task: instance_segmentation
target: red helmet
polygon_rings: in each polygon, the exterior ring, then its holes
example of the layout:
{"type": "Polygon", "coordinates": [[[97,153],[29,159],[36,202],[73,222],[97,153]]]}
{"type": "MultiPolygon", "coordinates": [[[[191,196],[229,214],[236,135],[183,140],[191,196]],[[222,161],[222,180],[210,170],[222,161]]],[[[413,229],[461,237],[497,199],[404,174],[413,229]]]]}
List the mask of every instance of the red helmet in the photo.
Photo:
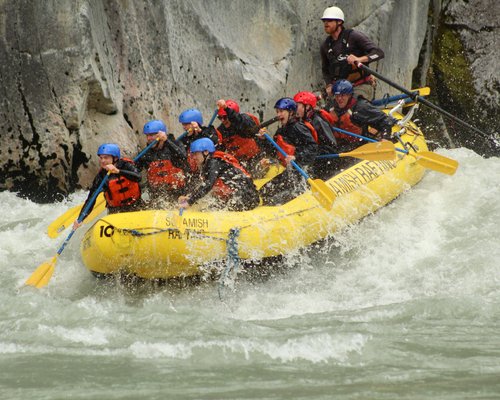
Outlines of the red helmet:
{"type": "Polygon", "coordinates": [[[317,99],[315,95],[311,92],[305,91],[301,91],[303,92],[299,92],[294,96],[293,100],[297,103],[302,103],[305,105],[309,105],[314,108],[314,106],[315,108],[317,103],[317,99]]]}
{"type": "MultiPolygon", "coordinates": [[[[240,112],[240,108],[238,104],[238,103],[233,100],[228,99],[227,101],[226,99],[226,106],[230,108],[239,113],[240,112]]],[[[225,110],[225,109],[220,108],[218,112],[218,116],[226,116],[227,114],[225,110]]]]}

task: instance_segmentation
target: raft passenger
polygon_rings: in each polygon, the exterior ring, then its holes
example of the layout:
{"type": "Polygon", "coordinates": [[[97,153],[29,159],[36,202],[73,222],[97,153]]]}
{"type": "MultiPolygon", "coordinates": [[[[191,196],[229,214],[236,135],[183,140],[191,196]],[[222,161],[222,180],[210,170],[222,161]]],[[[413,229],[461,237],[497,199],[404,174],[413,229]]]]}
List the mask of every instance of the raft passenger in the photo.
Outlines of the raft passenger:
{"type": "MultiPolygon", "coordinates": [[[[391,139],[392,126],[398,121],[388,115],[361,96],[356,97],[351,83],[346,80],[339,80],[334,86],[334,100],[333,107],[330,111],[333,126],[353,133],[372,137],[378,140],[387,139],[391,139]]],[[[349,152],[363,143],[359,139],[334,130],[339,146],[339,152],[349,152]]]]}
{"type": "Polygon", "coordinates": [[[141,175],[131,159],[121,158],[120,149],[118,145],[111,143],[101,144],[97,152],[99,159],[100,170],[94,179],[87,198],[77,219],[73,225],[73,229],[77,229],[82,223],[86,216],[90,214],[95,204],[96,199],[94,199],[87,212],[87,214],[83,214],[95,192],[109,171],[110,174],[108,180],[103,186],[103,190],[107,208],[109,213],[133,211],[142,206],[140,185],[141,175]],[[82,221],[79,224],[78,220],[82,221]]]}
{"type": "Polygon", "coordinates": [[[203,117],[201,111],[195,108],[184,110],[179,116],[179,120],[185,132],[177,139],[184,147],[188,154],[191,143],[198,139],[205,137],[211,139],[215,146],[218,146],[221,141],[221,136],[220,134],[213,125],[209,126],[203,126],[203,117]]]}
{"type": "Polygon", "coordinates": [[[277,154],[286,169],[278,175],[265,184],[259,191],[264,205],[277,205],[286,203],[307,190],[307,186],[306,181],[300,173],[291,165],[291,161],[295,160],[298,165],[307,172],[312,166],[318,153],[318,145],[313,135],[317,135],[315,131],[299,120],[296,113],[297,109],[297,104],[293,99],[285,97],[278,100],[274,106],[281,125],[276,132],[274,136],[275,141],[287,154],[286,158],[279,153],[277,154]]]}
{"type": "Polygon", "coordinates": [[[186,177],[189,171],[189,167],[185,150],[175,139],[173,135],[167,135],[168,131],[167,127],[162,120],[153,120],[146,123],[143,128],[143,132],[146,136],[148,145],[155,140],[159,140],[137,163],[137,167],[141,170],[147,170],[147,179],[150,201],[153,206],[164,206],[163,202],[165,201],[170,203],[175,202],[186,184],[186,177]]]}
{"type": "Polygon", "coordinates": [[[217,101],[218,113],[218,119],[222,122],[218,129],[222,137],[222,146],[220,149],[236,157],[241,164],[254,176],[260,172],[259,163],[261,158],[262,150],[256,140],[256,136],[260,122],[258,118],[254,115],[249,113],[240,113],[240,109],[239,105],[236,101],[228,99],[228,100],[221,99],[217,101]]]}
{"type": "Polygon", "coordinates": [[[258,206],[260,201],[258,192],[248,172],[243,168],[235,157],[227,153],[220,151],[216,151],[214,143],[208,138],[202,138],[193,142],[190,147],[190,152],[200,174],[200,178],[199,183],[195,189],[188,194],[178,198],[179,206],[182,210],[192,205],[205,196],[210,193],[216,198],[218,202],[215,206],[216,209],[220,209],[225,208],[231,211],[241,211],[253,209],[258,206]]]}
{"type": "MultiPolygon", "coordinates": [[[[337,153],[337,144],[334,133],[330,124],[331,116],[327,111],[317,107],[317,98],[314,93],[307,91],[297,92],[293,99],[297,104],[297,115],[306,125],[311,124],[317,134],[318,142],[318,155],[337,153]]],[[[340,159],[316,159],[313,168],[313,176],[323,179],[327,179],[334,175],[334,173],[342,167],[346,158],[340,159]]]]}

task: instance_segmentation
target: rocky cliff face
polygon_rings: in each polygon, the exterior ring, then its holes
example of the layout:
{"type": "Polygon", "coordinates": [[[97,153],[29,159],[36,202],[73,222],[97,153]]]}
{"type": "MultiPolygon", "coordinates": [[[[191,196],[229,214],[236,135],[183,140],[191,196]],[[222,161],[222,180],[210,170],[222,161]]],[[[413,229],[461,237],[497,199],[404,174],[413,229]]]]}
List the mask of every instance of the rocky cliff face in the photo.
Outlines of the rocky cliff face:
{"type": "MultiPolygon", "coordinates": [[[[0,130],[2,141],[0,148],[0,189],[14,190],[39,201],[50,201],[79,187],[87,187],[96,172],[96,149],[103,142],[118,142],[125,154],[133,157],[145,143],[140,129],[148,119],[163,119],[175,135],[182,133],[177,118],[180,112],[189,107],[198,107],[209,121],[218,98],[232,98],[240,102],[242,110],[261,114],[265,119],[273,114],[272,106],[278,98],[302,90],[318,90],[322,85],[319,58],[319,45],[325,36],[319,19],[327,3],[317,0],[293,0],[248,2],[243,0],[163,0],[130,1],[122,0],[47,0],[40,2],[25,0],[0,0],[0,102],[0,130]]],[[[356,1],[346,0],[336,2],[345,12],[347,25],[364,31],[386,51],[386,57],[377,67],[380,73],[409,88],[424,39],[429,0],[403,2],[391,0],[356,1]]],[[[390,91],[385,85],[379,85],[378,96],[390,91]]]]}
{"type": "Polygon", "coordinates": [[[500,142],[497,135],[500,130],[500,121],[497,117],[500,103],[500,72],[498,58],[498,49],[500,45],[500,7],[497,1],[491,0],[468,1],[460,0],[433,0],[431,4],[431,19],[428,26],[431,45],[428,49],[429,66],[423,65],[425,80],[435,89],[429,99],[463,120],[480,129],[483,135],[449,121],[445,124],[435,123],[436,115],[424,114],[437,130],[438,135],[443,136],[443,130],[447,132],[451,145],[468,147],[483,155],[500,155],[500,142]]]}

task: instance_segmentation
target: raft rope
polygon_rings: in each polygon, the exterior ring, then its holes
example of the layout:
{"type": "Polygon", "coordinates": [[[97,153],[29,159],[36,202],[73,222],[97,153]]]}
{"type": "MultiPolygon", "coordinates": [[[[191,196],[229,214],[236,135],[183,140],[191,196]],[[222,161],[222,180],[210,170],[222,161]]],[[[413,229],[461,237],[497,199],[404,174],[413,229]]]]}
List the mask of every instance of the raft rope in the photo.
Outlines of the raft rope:
{"type": "MultiPolygon", "coordinates": [[[[111,226],[112,226],[115,231],[125,235],[129,234],[130,235],[138,238],[169,232],[179,232],[180,228],[165,228],[165,229],[153,227],[146,227],[137,229],[125,228],[120,228],[107,221],[103,218],[100,220],[111,226]],[[143,232],[148,230],[150,232],[143,232]]],[[[192,237],[203,239],[210,239],[214,240],[225,241],[225,232],[204,232],[202,233],[195,230],[190,230],[186,229],[192,237]]],[[[276,221],[289,216],[303,213],[320,207],[318,204],[310,207],[303,209],[284,215],[279,215],[260,222],[261,223],[276,221]]],[[[252,223],[238,228],[239,231],[253,226],[252,223]]]]}

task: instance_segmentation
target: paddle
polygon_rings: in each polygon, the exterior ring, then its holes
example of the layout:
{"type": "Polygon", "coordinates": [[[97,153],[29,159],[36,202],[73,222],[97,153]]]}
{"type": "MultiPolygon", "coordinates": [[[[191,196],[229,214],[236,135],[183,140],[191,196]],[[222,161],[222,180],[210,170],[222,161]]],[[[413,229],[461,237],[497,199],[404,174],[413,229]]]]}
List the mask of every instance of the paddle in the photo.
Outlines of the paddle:
{"type": "MultiPolygon", "coordinates": [[[[81,204],[73,207],[60,216],[49,225],[47,229],[47,233],[50,238],[56,238],[76,220],[84,204],[81,204]]],[[[91,213],[84,218],[85,224],[93,220],[106,209],[106,203],[102,193],[98,193],[94,207],[91,213]]],[[[156,144],[158,140],[154,140],[134,158],[134,162],[136,162],[148,151],[156,144]]]]}
{"type": "MultiPolygon", "coordinates": [[[[55,255],[50,261],[42,263],[32,274],[26,281],[25,284],[39,288],[43,287],[47,285],[53,274],[58,257],[62,252],[76,231],[74,227],[55,255]]],[[[81,223],[88,211],[109,178],[110,172],[104,177],[92,196],[84,209],[84,211],[77,219],[78,223],[81,223]]]]}
{"type": "MultiPolygon", "coordinates": [[[[311,187],[313,194],[323,208],[330,210],[336,198],[336,196],[332,189],[322,180],[318,179],[312,179],[296,162],[292,160],[291,163],[294,168],[305,178],[311,187]]],[[[266,132],[262,135],[285,157],[289,156],[266,132]]]]}
{"type": "Polygon", "coordinates": [[[365,160],[375,161],[384,160],[393,160],[396,158],[395,147],[393,143],[388,141],[380,141],[382,142],[370,143],[366,144],[360,147],[353,151],[345,153],[333,154],[325,154],[317,156],[316,159],[338,158],[341,157],[353,157],[365,160]]]}
{"type": "Polygon", "coordinates": [[[419,102],[439,112],[445,116],[480,134],[489,139],[489,135],[475,127],[469,124],[432,103],[425,99],[420,97],[414,93],[395,83],[383,76],[377,72],[366,66],[361,63],[357,63],[358,68],[362,69],[368,72],[383,81],[411,97],[415,101],[419,102]]]}
{"type": "MultiPolygon", "coordinates": [[[[458,165],[457,161],[432,152],[426,151],[411,153],[407,150],[398,148],[396,146],[395,150],[411,156],[415,158],[418,164],[426,168],[434,170],[445,174],[452,175],[456,172],[458,165]]],[[[336,127],[331,127],[336,131],[374,143],[379,143],[377,140],[356,134],[336,127]]]]}
{"type": "MultiPolygon", "coordinates": [[[[415,104],[411,97],[407,94],[398,94],[400,95],[388,96],[384,97],[380,99],[376,99],[370,102],[374,105],[386,107],[391,103],[393,103],[403,99],[405,100],[405,107],[415,104]]],[[[430,94],[430,87],[421,88],[414,90],[410,92],[416,96],[426,96],[430,94]]]]}

